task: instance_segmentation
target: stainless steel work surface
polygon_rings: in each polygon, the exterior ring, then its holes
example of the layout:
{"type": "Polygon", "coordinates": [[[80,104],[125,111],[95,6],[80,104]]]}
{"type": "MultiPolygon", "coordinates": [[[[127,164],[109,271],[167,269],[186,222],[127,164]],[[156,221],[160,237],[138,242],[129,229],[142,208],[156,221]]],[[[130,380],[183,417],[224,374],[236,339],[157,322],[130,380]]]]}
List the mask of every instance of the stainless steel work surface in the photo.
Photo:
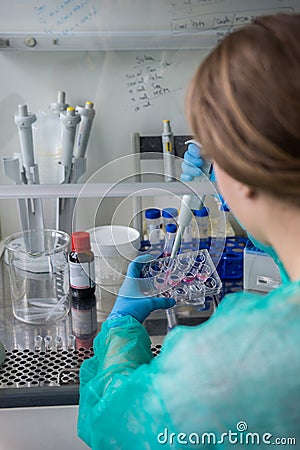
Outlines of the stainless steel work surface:
{"type": "MultiPolygon", "coordinates": [[[[93,354],[93,349],[80,347],[74,348],[69,348],[69,336],[72,332],[72,325],[70,315],[58,323],[53,323],[45,325],[29,325],[18,320],[13,316],[10,295],[10,286],[7,267],[2,257],[0,267],[0,339],[6,348],[6,360],[0,368],[0,407],[19,407],[57,405],[69,405],[78,403],[79,369],[82,362],[93,354]],[[35,339],[38,335],[44,338],[48,336],[52,337],[52,342],[47,349],[44,341],[38,351],[35,347],[35,339]],[[55,341],[56,336],[61,336],[61,345],[57,349],[55,341]]],[[[178,310],[177,319],[179,324],[190,325],[196,325],[205,321],[215,312],[219,298],[208,297],[204,305],[196,307],[181,306],[178,310]]],[[[167,332],[167,323],[165,311],[160,310],[152,313],[144,324],[150,336],[152,343],[152,351],[155,356],[159,354],[164,337],[167,332]]],[[[107,311],[98,310],[98,324],[100,330],[101,322],[107,317],[107,311]]],[[[103,304],[103,293],[102,298],[98,305],[103,304]]]]}

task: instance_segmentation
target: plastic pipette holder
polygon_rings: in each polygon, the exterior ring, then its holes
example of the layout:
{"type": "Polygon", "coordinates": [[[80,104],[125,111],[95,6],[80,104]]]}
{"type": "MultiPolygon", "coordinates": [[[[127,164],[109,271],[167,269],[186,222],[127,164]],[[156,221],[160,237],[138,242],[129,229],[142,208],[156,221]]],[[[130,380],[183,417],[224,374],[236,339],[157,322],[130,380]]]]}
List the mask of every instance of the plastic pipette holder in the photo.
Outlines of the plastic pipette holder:
{"type": "Polygon", "coordinates": [[[174,298],[178,307],[182,304],[193,305],[199,305],[204,303],[207,296],[216,295],[220,293],[222,286],[219,276],[207,250],[203,249],[187,253],[180,254],[172,259],[168,257],[157,259],[145,265],[142,270],[141,275],[141,289],[144,294],[151,296],[165,296],[174,298]]]}

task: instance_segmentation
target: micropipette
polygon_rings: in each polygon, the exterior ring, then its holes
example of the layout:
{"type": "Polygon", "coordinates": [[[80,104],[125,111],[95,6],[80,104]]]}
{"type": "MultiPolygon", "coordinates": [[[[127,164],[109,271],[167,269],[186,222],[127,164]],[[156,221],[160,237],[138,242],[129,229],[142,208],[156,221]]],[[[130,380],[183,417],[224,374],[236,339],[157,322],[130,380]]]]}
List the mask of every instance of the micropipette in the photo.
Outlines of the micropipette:
{"type": "Polygon", "coordinates": [[[75,108],[69,106],[66,111],[64,111],[60,114],[60,118],[63,124],[62,147],[62,165],[64,168],[65,174],[65,178],[64,182],[69,184],[70,175],[71,175],[73,152],[74,142],[75,140],[76,128],[81,119],[80,115],[75,112],[75,108]]]}
{"type": "MultiPolygon", "coordinates": [[[[21,177],[23,183],[28,185],[39,184],[38,166],[34,161],[34,155],[32,129],[32,125],[36,120],[36,115],[29,112],[28,111],[27,105],[19,105],[18,112],[15,116],[15,122],[18,128],[21,151],[22,169],[21,177]]],[[[22,226],[24,230],[29,229],[44,229],[42,206],[41,199],[35,198],[25,200],[25,204],[20,199],[19,201],[21,220],[22,226]]],[[[43,241],[39,241],[29,242],[31,252],[39,251],[43,249],[43,241]]],[[[15,174],[15,179],[17,179],[17,174],[15,174]]]]}
{"type": "Polygon", "coordinates": [[[24,166],[26,180],[28,184],[34,184],[34,181],[32,168],[34,165],[33,136],[32,138],[32,124],[37,121],[36,115],[28,112],[27,105],[19,105],[18,114],[15,115],[15,122],[18,128],[18,131],[20,143],[23,168],[24,166]]]}
{"type": "Polygon", "coordinates": [[[79,106],[76,107],[76,111],[80,114],[81,120],[79,128],[78,139],[77,147],[75,148],[74,155],[75,158],[84,158],[86,151],[89,138],[92,126],[93,121],[95,116],[95,111],[93,102],[87,101],[85,107],[79,106]]]}
{"type": "MultiPolygon", "coordinates": [[[[74,182],[74,173],[78,171],[74,169],[73,156],[74,143],[76,132],[76,128],[81,119],[80,115],[75,110],[75,108],[69,106],[66,110],[61,112],[60,119],[63,125],[62,142],[62,160],[59,164],[58,169],[58,182],[66,184],[74,182]]],[[[58,199],[56,222],[57,228],[71,234],[73,213],[75,203],[75,199],[58,199]]],[[[85,170],[85,159],[76,159],[82,163],[78,165],[82,167],[81,175],[85,170]]]]}
{"type": "Polygon", "coordinates": [[[58,91],[57,98],[57,102],[55,102],[50,104],[50,109],[56,113],[59,113],[66,110],[69,105],[65,102],[66,98],[66,93],[63,91],[58,91]]]}
{"type": "MultiPolygon", "coordinates": [[[[180,246],[183,234],[185,229],[190,223],[193,215],[192,210],[195,209],[201,209],[205,198],[205,195],[200,197],[196,194],[188,195],[183,196],[182,200],[178,220],[178,227],[171,255],[171,258],[174,258],[180,246]]],[[[202,165],[201,169],[204,175],[208,177],[211,175],[212,169],[212,164],[209,160],[202,165]]],[[[190,140],[185,142],[185,144],[195,143],[198,147],[200,145],[194,140],[190,140]]]]}
{"type": "MultiPolygon", "coordinates": [[[[62,113],[60,117],[64,125],[63,144],[63,160],[58,169],[58,182],[63,183],[77,183],[78,179],[82,176],[86,169],[86,160],[85,156],[92,125],[95,115],[94,102],[86,102],[85,107],[77,106],[76,109],[69,107],[66,112],[62,113]],[[73,150],[75,137],[76,127],[80,121],[80,126],[77,146],[74,150],[74,157],[73,150]]],[[[71,234],[73,221],[73,214],[76,202],[76,198],[69,198],[67,199],[59,199],[56,218],[57,228],[71,234]]]]}
{"type": "Polygon", "coordinates": [[[163,148],[164,170],[165,175],[164,177],[165,181],[174,181],[176,177],[175,164],[174,140],[174,137],[171,129],[170,120],[163,120],[163,125],[162,142],[163,148]]]}

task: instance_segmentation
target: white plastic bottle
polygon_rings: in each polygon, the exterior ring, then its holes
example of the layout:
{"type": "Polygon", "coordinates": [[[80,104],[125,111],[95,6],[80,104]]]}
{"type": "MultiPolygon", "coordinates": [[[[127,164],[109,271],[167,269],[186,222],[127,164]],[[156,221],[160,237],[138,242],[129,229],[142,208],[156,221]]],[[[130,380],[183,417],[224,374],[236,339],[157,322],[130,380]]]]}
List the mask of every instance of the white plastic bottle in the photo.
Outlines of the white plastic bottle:
{"type": "Polygon", "coordinates": [[[160,237],[162,245],[164,244],[166,236],[166,228],[168,224],[175,224],[177,227],[178,211],[176,208],[171,207],[167,207],[162,210],[162,224],[161,233],[160,237]]]}
{"type": "Polygon", "coordinates": [[[171,223],[177,225],[178,210],[176,208],[168,207],[169,208],[165,208],[162,210],[162,214],[163,226],[165,232],[166,230],[166,226],[171,223]]]}
{"type": "Polygon", "coordinates": [[[161,217],[161,213],[160,209],[156,208],[150,208],[145,211],[145,216],[147,231],[148,240],[150,241],[151,246],[161,245],[160,244],[160,229],[161,217]]]}
{"type": "Polygon", "coordinates": [[[194,220],[195,218],[194,227],[193,240],[195,247],[204,248],[208,247],[209,242],[209,209],[205,207],[202,208],[198,210],[193,210],[194,220]]]}
{"type": "Polygon", "coordinates": [[[39,111],[37,115],[37,121],[33,127],[34,149],[35,147],[36,157],[39,168],[40,184],[53,184],[57,183],[57,169],[58,163],[61,159],[62,143],[62,126],[59,117],[61,112],[65,110],[68,106],[65,102],[65,92],[60,91],[58,94],[57,102],[51,104],[48,111],[39,111]]]}

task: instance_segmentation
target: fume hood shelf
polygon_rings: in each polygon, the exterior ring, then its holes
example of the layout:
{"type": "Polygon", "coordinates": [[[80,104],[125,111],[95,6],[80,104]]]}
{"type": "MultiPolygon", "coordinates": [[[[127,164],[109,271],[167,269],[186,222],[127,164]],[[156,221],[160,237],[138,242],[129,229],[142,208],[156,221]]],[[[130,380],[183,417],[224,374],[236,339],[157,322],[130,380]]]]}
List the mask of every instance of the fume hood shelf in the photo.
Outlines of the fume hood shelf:
{"type": "Polygon", "coordinates": [[[141,31],[107,32],[77,32],[64,34],[51,32],[47,33],[42,33],[30,32],[26,33],[18,32],[4,32],[0,34],[0,50],[43,51],[99,51],[122,50],[158,50],[199,49],[212,48],[224,35],[224,31],[208,30],[197,32],[182,33],[176,34],[169,31],[141,31]]]}
{"type": "Polygon", "coordinates": [[[111,197],[125,197],[130,196],[135,197],[156,196],[169,194],[181,195],[194,193],[203,195],[212,195],[217,193],[212,182],[208,181],[198,181],[190,183],[170,182],[167,183],[159,182],[105,183],[69,184],[61,184],[21,185],[4,185],[0,186],[0,199],[42,198],[88,198],[111,197]]]}

